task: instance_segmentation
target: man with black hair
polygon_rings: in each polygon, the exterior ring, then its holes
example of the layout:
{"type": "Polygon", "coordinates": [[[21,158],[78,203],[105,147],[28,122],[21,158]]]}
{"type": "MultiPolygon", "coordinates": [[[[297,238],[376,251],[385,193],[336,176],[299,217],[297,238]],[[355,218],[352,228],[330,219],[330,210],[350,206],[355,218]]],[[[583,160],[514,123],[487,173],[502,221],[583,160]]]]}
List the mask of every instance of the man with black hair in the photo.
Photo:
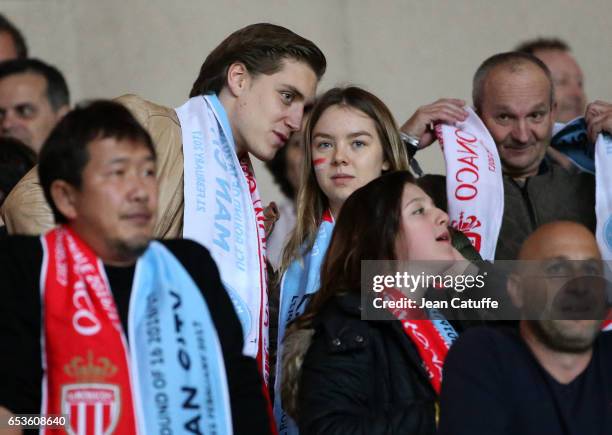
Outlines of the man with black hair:
{"type": "Polygon", "coordinates": [[[69,109],[69,92],[65,79],[58,69],[38,59],[17,59],[0,63],[0,135],[7,137],[15,137],[38,153],[42,145],[53,128],[69,109]]]}
{"type": "Polygon", "coordinates": [[[152,241],[158,202],[158,184],[155,176],[157,160],[152,140],[127,109],[115,102],[97,101],[68,113],[52,132],[41,151],[38,170],[44,194],[59,225],[41,236],[12,236],[0,241],[0,275],[2,279],[2,303],[0,307],[0,342],[9,349],[0,361],[0,414],[66,414],[69,433],[217,433],[270,434],[270,423],[255,360],[242,354],[243,338],[241,326],[220,280],[217,268],[207,249],[190,240],[152,241]]]}
{"type": "Polygon", "coordinates": [[[22,34],[16,26],[2,14],[0,14],[0,62],[2,61],[14,59],[23,59],[28,57],[28,50],[25,39],[22,34]]]}

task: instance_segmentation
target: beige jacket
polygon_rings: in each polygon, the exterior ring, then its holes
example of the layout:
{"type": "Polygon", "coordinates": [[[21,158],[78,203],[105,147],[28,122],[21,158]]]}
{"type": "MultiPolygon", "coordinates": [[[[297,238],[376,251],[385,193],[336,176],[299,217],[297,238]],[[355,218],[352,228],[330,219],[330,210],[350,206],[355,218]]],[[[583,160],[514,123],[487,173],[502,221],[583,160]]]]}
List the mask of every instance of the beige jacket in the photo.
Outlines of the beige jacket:
{"type": "MultiPolygon", "coordinates": [[[[154,104],[134,95],[126,95],[115,99],[129,110],[151,135],[157,152],[157,177],[159,181],[159,210],[154,231],[154,238],[173,238],[182,236],[183,216],[183,160],[181,128],[177,116],[173,109],[154,104]]],[[[36,235],[46,231],[54,226],[53,214],[45,199],[38,179],[37,166],[25,175],[9,194],[0,210],[0,217],[4,220],[9,234],[23,234],[36,235]]]]}

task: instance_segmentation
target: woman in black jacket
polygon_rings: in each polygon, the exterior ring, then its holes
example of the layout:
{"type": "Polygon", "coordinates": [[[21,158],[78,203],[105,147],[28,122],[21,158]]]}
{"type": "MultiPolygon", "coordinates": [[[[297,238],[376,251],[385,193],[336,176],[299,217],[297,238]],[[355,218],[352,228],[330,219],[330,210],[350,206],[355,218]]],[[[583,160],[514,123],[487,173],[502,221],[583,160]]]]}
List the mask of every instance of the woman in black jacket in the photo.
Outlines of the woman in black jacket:
{"type": "MultiPolygon", "coordinates": [[[[449,322],[439,320],[405,321],[406,311],[381,311],[378,316],[388,320],[361,320],[363,307],[361,293],[361,259],[394,260],[444,260],[448,263],[463,258],[451,245],[447,214],[435,207],[429,196],[418,187],[408,172],[394,172],[378,178],[351,195],[341,210],[322,269],[320,290],[313,298],[306,312],[293,323],[287,334],[283,359],[283,406],[298,423],[301,434],[434,434],[436,426],[441,368],[448,347],[456,334],[449,322]]],[[[371,293],[365,299],[369,304],[371,293]]]]}

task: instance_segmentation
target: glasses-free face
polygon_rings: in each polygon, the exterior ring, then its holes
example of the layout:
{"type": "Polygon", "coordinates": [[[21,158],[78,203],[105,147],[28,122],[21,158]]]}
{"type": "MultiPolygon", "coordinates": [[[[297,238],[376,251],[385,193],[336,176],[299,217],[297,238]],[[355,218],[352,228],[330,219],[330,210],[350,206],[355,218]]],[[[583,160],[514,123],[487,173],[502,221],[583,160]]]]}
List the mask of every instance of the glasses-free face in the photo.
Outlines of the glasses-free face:
{"type": "Polygon", "coordinates": [[[581,68],[571,54],[565,51],[559,50],[544,50],[534,53],[538,58],[543,61],[550,70],[553,79],[555,99],[557,103],[557,113],[556,120],[565,123],[585,114],[586,101],[586,97],[583,85],[584,79],[581,68]]]}
{"type": "Polygon", "coordinates": [[[332,214],[336,217],[345,200],[356,190],[381,175],[383,171],[389,169],[389,164],[384,158],[383,147],[374,122],[369,116],[357,109],[347,106],[334,105],[326,109],[315,124],[311,137],[312,163],[318,185],[326,196],[328,200],[332,214]]]}
{"type": "Polygon", "coordinates": [[[458,252],[453,248],[448,227],[449,216],[443,211],[435,206],[431,198],[421,189],[416,185],[408,183],[404,188],[401,203],[401,216],[399,232],[396,242],[396,256],[399,261],[419,261],[448,260],[453,261],[460,258],[458,252]]]}
{"type": "Polygon", "coordinates": [[[271,75],[263,74],[252,76],[239,64],[230,66],[230,86],[237,99],[234,110],[230,114],[230,121],[238,153],[248,151],[260,160],[266,161],[271,160],[279,149],[286,145],[292,133],[300,129],[305,105],[311,104],[316,91],[317,76],[307,63],[291,60],[284,60],[279,71],[271,75]]]}
{"type": "Polygon", "coordinates": [[[82,172],[81,186],[77,188],[57,179],[52,186],[54,201],[71,226],[105,263],[118,265],[134,261],[147,246],[153,235],[158,199],[158,187],[155,174],[155,160],[147,145],[129,140],[117,140],[113,138],[95,139],[88,145],[89,159],[82,172]]]}
{"type": "Polygon", "coordinates": [[[531,319],[526,323],[540,342],[552,349],[565,352],[582,352],[589,348],[598,334],[601,322],[607,311],[606,291],[608,284],[604,277],[604,265],[595,239],[586,228],[577,228],[567,227],[567,230],[548,233],[545,238],[529,245],[528,252],[524,247],[520,258],[525,261],[519,273],[509,279],[509,290],[514,302],[521,310],[525,319],[531,319]]]}
{"type": "Polygon", "coordinates": [[[21,73],[8,76],[0,80],[0,123],[2,135],[18,139],[38,153],[51,131],[64,114],[69,110],[67,106],[54,111],[47,97],[47,85],[46,80],[43,76],[32,73],[21,73]]]}
{"type": "Polygon", "coordinates": [[[520,70],[514,71],[499,67],[490,72],[485,82],[480,115],[496,143],[505,173],[514,178],[525,178],[536,174],[543,159],[551,138],[555,112],[551,106],[550,91],[551,84],[544,72],[534,65],[526,64],[520,70]]]}

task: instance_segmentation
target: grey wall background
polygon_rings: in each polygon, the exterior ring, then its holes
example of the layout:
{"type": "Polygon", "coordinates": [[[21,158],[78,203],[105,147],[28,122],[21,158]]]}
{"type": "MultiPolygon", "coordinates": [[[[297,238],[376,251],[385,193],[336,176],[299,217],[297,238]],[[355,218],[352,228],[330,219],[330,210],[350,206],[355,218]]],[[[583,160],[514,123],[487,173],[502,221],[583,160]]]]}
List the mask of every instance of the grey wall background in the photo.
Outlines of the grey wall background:
{"type": "MultiPolygon", "coordinates": [[[[337,84],[354,83],[365,87],[384,99],[400,124],[420,106],[441,97],[450,96],[469,100],[472,74],[480,63],[491,54],[511,49],[520,41],[531,37],[556,35],[568,41],[585,73],[588,98],[612,101],[612,0],[589,0],[579,3],[574,0],[466,0],[453,2],[438,0],[311,0],[307,1],[253,0],[0,0],[0,8],[26,35],[32,56],[39,57],[59,67],[67,77],[74,101],[88,98],[113,97],[130,92],[164,105],[177,106],[185,100],[202,62],[209,51],[231,32],[250,23],[266,21],[286,26],[317,43],[328,58],[328,71],[319,88],[320,92],[337,84]]],[[[280,195],[263,166],[255,162],[261,193],[265,200],[279,199],[280,195]]],[[[443,173],[444,167],[438,150],[433,147],[418,156],[425,171],[443,173]]]]}

